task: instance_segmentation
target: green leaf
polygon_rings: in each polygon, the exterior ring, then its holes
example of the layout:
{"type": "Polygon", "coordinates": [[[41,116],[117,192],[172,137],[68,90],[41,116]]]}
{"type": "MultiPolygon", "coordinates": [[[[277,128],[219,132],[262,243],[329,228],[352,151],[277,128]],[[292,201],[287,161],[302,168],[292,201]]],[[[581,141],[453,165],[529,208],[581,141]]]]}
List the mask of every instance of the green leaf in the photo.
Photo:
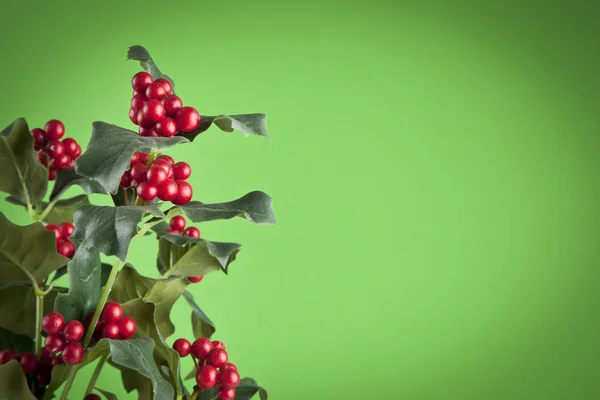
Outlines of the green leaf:
{"type": "MultiPolygon", "coordinates": [[[[51,224],[59,224],[63,222],[73,222],[73,215],[77,208],[83,205],[90,204],[87,195],[80,195],[69,199],[60,200],[55,203],[50,211],[44,219],[44,222],[51,224]]],[[[13,197],[7,197],[5,200],[9,203],[21,206],[27,209],[27,205],[13,197]]],[[[43,202],[41,207],[45,210],[48,207],[48,203],[43,202]]]]}
{"type": "Polygon", "coordinates": [[[170,313],[174,304],[184,291],[189,282],[183,279],[158,280],[142,276],[135,269],[130,266],[125,266],[119,273],[113,286],[109,299],[122,304],[135,299],[141,299],[152,303],[156,306],[155,319],[161,337],[166,337],[170,336],[175,332],[175,328],[170,319],[170,313]]]}
{"type": "Polygon", "coordinates": [[[41,223],[36,223],[26,226],[17,226],[10,221],[0,212],[0,281],[20,281],[29,279],[34,283],[41,283],[54,271],[67,263],[68,259],[58,254],[56,250],[55,236],[53,232],[47,231],[41,223]]]}
{"type": "Polygon", "coordinates": [[[34,344],[33,340],[27,336],[14,333],[9,330],[0,327],[0,349],[4,349],[8,348],[13,350],[19,353],[26,352],[33,352],[34,344]]]}
{"type": "Polygon", "coordinates": [[[75,168],[77,173],[92,179],[97,182],[111,193],[116,194],[118,190],[121,177],[125,170],[129,169],[130,158],[135,151],[142,151],[146,152],[166,150],[179,143],[188,142],[186,138],[180,137],[162,138],[144,137],[132,131],[99,121],[93,123],[92,135],[86,151],[77,159],[75,168]]]}
{"type": "Polygon", "coordinates": [[[178,135],[188,138],[191,142],[200,134],[205,132],[213,123],[223,131],[228,132],[239,131],[245,136],[249,136],[253,135],[265,137],[269,139],[266,123],[266,114],[255,113],[257,114],[224,115],[214,116],[201,116],[201,122],[199,127],[192,132],[187,133],[183,132],[178,135]]]}
{"type": "Polygon", "coordinates": [[[88,246],[93,246],[108,256],[115,255],[123,261],[125,261],[130,241],[136,235],[138,225],[146,214],[150,214],[162,218],[167,218],[157,206],[129,207],[125,206],[115,207],[86,205],[79,208],[75,214],[74,219],[75,230],[72,236],[73,239],[80,239],[86,242],[88,246]]]}
{"type": "Polygon", "coordinates": [[[229,202],[209,204],[205,204],[197,201],[193,201],[184,206],[178,207],[186,216],[194,222],[205,222],[223,219],[230,219],[239,216],[257,224],[276,224],[276,219],[272,207],[272,197],[261,191],[254,191],[245,195],[240,198],[229,202]]]}
{"type": "Polygon", "coordinates": [[[76,251],[72,260],[68,263],[69,279],[69,290],[67,294],[61,294],[57,296],[55,304],[56,311],[62,314],[66,320],[76,320],[83,321],[89,313],[95,310],[97,304],[100,298],[101,280],[101,270],[100,253],[96,248],[88,246],[87,242],[83,242],[76,251]]]}
{"type": "MultiPolygon", "coordinates": [[[[35,334],[35,320],[36,298],[33,286],[28,282],[25,284],[20,284],[0,287],[0,327],[7,329],[15,333],[34,338],[35,334]]],[[[44,315],[54,309],[54,302],[58,294],[65,291],[65,289],[54,287],[44,298],[44,315]]]]}
{"type": "Polygon", "coordinates": [[[30,391],[28,387],[26,378],[23,373],[20,365],[17,360],[12,360],[7,363],[0,366],[0,399],[13,400],[13,399],[24,400],[36,400],[35,396],[30,391]]]}
{"type": "Polygon", "coordinates": [[[26,204],[29,203],[33,205],[38,204],[45,196],[48,183],[48,171],[37,161],[34,147],[34,140],[24,119],[19,118],[0,133],[0,169],[2,172],[0,175],[0,190],[9,194],[26,204]]]}
{"type": "Polygon", "coordinates": [[[102,394],[107,400],[118,400],[118,398],[112,393],[101,389],[97,387],[94,389],[96,390],[102,394]]]}
{"type": "MultiPolygon", "coordinates": [[[[52,368],[51,373],[51,379],[43,398],[45,400],[49,400],[53,398],[53,394],[68,378],[70,371],[71,367],[66,364],[60,364],[52,368]]],[[[89,357],[89,353],[86,353],[86,358],[89,357]]],[[[85,357],[83,361],[85,363],[85,357]]]]}
{"type": "Polygon", "coordinates": [[[196,239],[177,235],[165,234],[159,240],[159,260],[168,276],[180,276],[184,277],[205,275],[213,271],[220,270],[227,274],[229,265],[234,260],[242,245],[236,243],[218,242],[212,242],[202,239],[196,239]]]}
{"type": "Polygon", "coordinates": [[[68,168],[70,169],[58,170],[53,189],[50,195],[50,201],[60,197],[68,188],[74,185],[80,186],[86,194],[106,194],[107,190],[98,183],[84,176],[77,175],[74,168],[68,168]]]}
{"type": "Polygon", "coordinates": [[[192,311],[191,317],[192,321],[192,326],[195,338],[199,338],[202,337],[209,338],[215,333],[216,329],[215,325],[208,317],[199,307],[195,302],[193,296],[190,292],[186,290],[183,295],[189,306],[191,307],[192,311]]]}
{"type": "Polygon", "coordinates": [[[161,72],[150,56],[147,50],[143,47],[139,45],[134,45],[129,48],[127,58],[129,60],[135,60],[140,61],[141,66],[149,73],[151,74],[154,80],[161,78],[167,79],[171,84],[174,90],[174,83],[171,78],[161,72]]]}

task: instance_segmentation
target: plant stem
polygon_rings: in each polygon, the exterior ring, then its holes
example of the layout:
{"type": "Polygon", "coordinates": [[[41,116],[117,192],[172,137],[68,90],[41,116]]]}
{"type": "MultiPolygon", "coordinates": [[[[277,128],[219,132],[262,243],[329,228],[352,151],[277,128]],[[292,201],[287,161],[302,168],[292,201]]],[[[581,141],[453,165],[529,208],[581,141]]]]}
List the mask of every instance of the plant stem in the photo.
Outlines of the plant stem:
{"type": "Polygon", "coordinates": [[[71,370],[70,370],[68,378],[66,382],[65,387],[61,395],[60,400],[67,400],[67,395],[70,390],[76,376],[78,368],[77,366],[71,366],[71,370]]]}
{"type": "Polygon", "coordinates": [[[42,356],[41,355],[41,347],[42,337],[41,333],[42,329],[43,309],[43,303],[44,295],[38,295],[36,292],[36,310],[35,343],[35,352],[38,357],[42,356]]]}
{"type": "Polygon", "coordinates": [[[196,391],[195,389],[189,400],[196,400],[197,397],[200,393],[202,389],[201,388],[197,388],[196,391]]]}
{"type": "Polygon", "coordinates": [[[96,326],[113,285],[117,275],[119,269],[123,262],[118,258],[113,265],[110,274],[104,287],[102,291],[100,299],[96,308],[91,322],[85,337],[84,342],[84,347],[88,347],[93,335],[96,326]]]}
{"type": "Polygon", "coordinates": [[[107,359],[109,354],[107,352],[100,360],[97,365],[95,369],[88,385],[84,394],[84,396],[90,394],[95,386],[96,382],[103,367],[107,359]]]}
{"type": "Polygon", "coordinates": [[[48,215],[58,200],[58,197],[51,201],[46,208],[38,218],[38,221],[43,221],[48,215]]]}
{"type": "Polygon", "coordinates": [[[128,196],[128,189],[126,188],[123,190],[124,194],[124,199],[127,206],[130,206],[130,204],[128,196]]]}

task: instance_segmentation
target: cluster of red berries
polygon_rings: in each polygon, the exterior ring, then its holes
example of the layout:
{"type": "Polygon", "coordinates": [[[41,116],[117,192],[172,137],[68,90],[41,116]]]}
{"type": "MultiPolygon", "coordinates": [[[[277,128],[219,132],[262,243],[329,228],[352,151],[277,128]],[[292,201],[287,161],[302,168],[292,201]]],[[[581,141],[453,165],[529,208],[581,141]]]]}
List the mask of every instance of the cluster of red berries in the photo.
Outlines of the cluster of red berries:
{"type": "Polygon", "coordinates": [[[186,181],[191,175],[192,171],[190,165],[185,162],[174,162],[173,158],[167,155],[162,155],[158,157],[148,166],[150,154],[142,152],[134,152],[130,160],[130,169],[126,170],[121,178],[120,186],[126,189],[134,186],[138,197],[147,202],[154,200],[157,196],[161,201],[170,201],[176,205],[185,205],[192,199],[193,193],[191,185],[186,181]]]}
{"type": "Polygon", "coordinates": [[[58,225],[50,224],[45,227],[46,230],[53,231],[55,234],[56,240],[57,252],[63,256],[68,258],[72,258],[76,251],[76,247],[74,243],[68,239],[72,234],[75,228],[73,224],[65,222],[58,225]]]}
{"type": "Polygon", "coordinates": [[[68,168],[73,168],[74,162],[81,154],[82,150],[77,141],[71,138],[67,138],[60,140],[65,134],[65,126],[60,120],[50,120],[45,125],[44,129],[38,128],[31,129],[31,134],[34,139],[34,147],[37,152],[37,159],[48,171],[49,180],[55,180],[57,171],[68,168]]]}
{"type": "Polygon", "coordinates": [[[52,356],[60,356],[64,362],[70,365],[75,365],[80,363],[84,357],[85,351],[82,345],[78,341],[84,336],[84,327],[79,321],[73,320],[65,322],[64,317],[60,314],[56,312],[50,312],[42,319],[42,328],[47,334],[44,347],[52,356]]]}
{"type": "Polygon", "coordinates": [[[35,382],[40,386],[45,386],[50,383],[51,375],[51,371],[54,366],[61,364],[64,362],[62,357],[54,355],[44,348],[43,347],[41,357],[39,358],[33,353],[28,352],[18,353],[8,347],[0,351],[0,366],[12,360],[17,360],[22,368],[24,375],[29,376],[35,375],[35,382]]]}
{"type": "Polygon", "coordinates": [[[195,340],[192,344],[184,338],[179,338],[173,344],[173,348],[182,358],[191,355],[197,368],[196,377],[197,386],[202,389],[210,389],[220,384],[217,394],[218,400],[234,400],[236,395],[236,388],[239,384],[240,378],[237,368],[234,364],[228,362],[228,355],[222,342],[218,341],[211,341],[206,338],[200,338],[195,340]]]}
{"type": "MultiPolygon", "coordinates": [[[[200,238],[200,232],[198,228],[194,227],[190,227],[186,228],[186,222],[184,217],[180,216],[174,216],[170,221],[170,229],[167,229],[166,232],[175,235],[181,235],[193,238],[200,238]]],[[[192,283],[198,283],[203,279],[203,275],[197,276],[187,277],[188,281],[192,283]]]]}
{"type": "Polygon", "coordinates": [[[148,72],[138,72],[132,79],[132,86],[134,90],[129,113],[129,118],[134,124],[139,126],[139,135],[151,137],[172,137],[181,131],[186,132],[192,132],[199,126],[201,117],[196,109],[192,107],[184,107],[180,98],[172,93],[172,84],[166,79],[157,79],[155,82],[148,72]]]}
{"type": "MultiPolygon", "coordinates": [[[[94,332],[94,337],[97,341],[103,338],[116,339],[128,339],[136,332],[136,321],[131,317],[127,316],[123,316],[123,310],[120,304],[115,302],[107,302],[104,307],[94,332]]],[[[95,313],[91,313],[87,317],[85,323],[88,328],[95,313]]]]}

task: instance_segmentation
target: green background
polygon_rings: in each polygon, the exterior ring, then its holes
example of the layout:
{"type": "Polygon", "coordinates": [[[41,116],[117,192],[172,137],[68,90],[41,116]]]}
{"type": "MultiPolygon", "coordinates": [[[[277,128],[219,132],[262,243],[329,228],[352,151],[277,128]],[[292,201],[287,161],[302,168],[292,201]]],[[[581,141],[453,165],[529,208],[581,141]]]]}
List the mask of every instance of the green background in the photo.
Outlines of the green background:
{"type": "MultiPolygon", "coordinates": [[[[262,228],[241,220],[201,224],[204,238],[241,242],[244,246],[228,277],[215,272],[191,290],[217,326],[217,333],[242,373],[268,388],[272,399],[591,399],[600,397],[600,280],[598,230],[600,219],[600,74],[600,7],[596,1],[395,1],[306,1],[300,2],[271,1],[69,2],[7,2],[2,5],[0,121],[4,127],[21,115],[35,128],[53,117],[65,121],[67,134],[87,144],[92,121],[101,120],[133,129],[127,115],[131,93],[130,80],[140,64],[124,61],[128,45],[144,44],[164,72],[172,76],[185,103],[207,115],[266,112],[272,141],[211,129],[191,144],[179,146],[168,154],[192,164],[195,199],[207,202],[229,201],[257,188],[272,195],[279,224],[262,228]]],[[[153,238],[134,242],[129,260],[146,275],[156,276],[153,238]]],[[[181,300],[172,311],[178,336],[191,337],[189,309],[181,300]]],[[[107,368],[97,385],[127,399],[117,374],[107,368]]],[[[0,210],[19,223],[28,223],[26,212],[2,203],[0,210]]],[[[77,400],[91,372],[84,370],[72,393],[77,400]]]]}

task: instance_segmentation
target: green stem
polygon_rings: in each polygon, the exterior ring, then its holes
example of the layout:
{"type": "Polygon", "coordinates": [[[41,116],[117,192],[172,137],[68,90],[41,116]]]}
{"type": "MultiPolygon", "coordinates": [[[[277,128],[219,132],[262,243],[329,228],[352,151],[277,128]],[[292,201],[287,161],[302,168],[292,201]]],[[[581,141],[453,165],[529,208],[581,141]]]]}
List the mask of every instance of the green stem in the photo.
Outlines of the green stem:
{"type": "Polygon", "coordinates": [[[49,203],[42,213],[37,219],[39,220],[37,221],[43,221],[48,215],[58,200],[58,198],[55,198],[54,200],[49,203]]]}
{"type": "Polygon", "coordinates": [[[189,400],[196,400],[197,397],[200,393],[202,389],[200,388],[199,388],[195,390],[194,391],[189,400]]]}
{"type": "Polygon", "coordinates": [[[43,308],[43,304],[44,296],[36,294],[36,310],[35,345],[35,352],[38,357],[42,356],[41,355],[42,341],[42,336],[41,332],[42,330],[43,308]]]}
{"type": "Polygon", "coordinates": [[[123,262],[118,258],[113,265],[110,274],[104,287],[102,291],[100,299],[96,308],[91,322],[85,337],[84,340],[84,347],[88,347],[92,338],[94,331],[108,297],[113,285],[117,275],[119,269],[123,262]]]}
{"type": "Polygon", "coordinates": [[[65,387],[61,395],[60,400],[67,400],[67,395],[70,390],[76,376],[78,368],[77,366],[71,366],[71,370],[70,370],[68,378],[66,382],[65,387]]]}
{"type": "Polygon", "coordinates": [[[100,360],[97,365],[95,369],[88,385],[84,394],[84,396],[86,396],[91,393],[95,386],[96,382],[103,367],[107,359],[109,354],[107,352],[100,360]]]}

